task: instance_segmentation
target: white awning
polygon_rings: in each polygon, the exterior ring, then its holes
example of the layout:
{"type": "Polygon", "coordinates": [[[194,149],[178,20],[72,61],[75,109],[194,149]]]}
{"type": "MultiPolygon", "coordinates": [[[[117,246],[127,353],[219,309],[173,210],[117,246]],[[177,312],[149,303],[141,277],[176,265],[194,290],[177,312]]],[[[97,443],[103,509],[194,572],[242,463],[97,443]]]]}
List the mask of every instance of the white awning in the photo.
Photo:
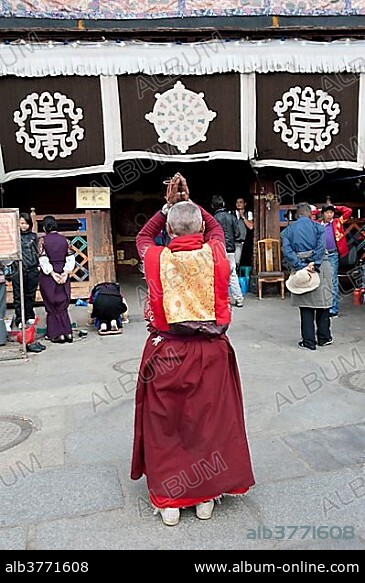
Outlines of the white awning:
{"type": "Polygon", "coordinates": [[[328,43],[299,40],[227,41],[213,34],[212,40],[199,43],[158,43],[109,41],[86,43],[77,41],[72,43],[55,42],[37,43],[27,42],[23,40],[7,44],[0,44],[0,76],[13,75],[20,77],[38,77],[68,75],[89,76],[108,76],[143,73],[149,75],[202,75],[227,72],[250,73],[288,72],[293,73],[365,73],[365,41],[345,39],[328,43]]]}

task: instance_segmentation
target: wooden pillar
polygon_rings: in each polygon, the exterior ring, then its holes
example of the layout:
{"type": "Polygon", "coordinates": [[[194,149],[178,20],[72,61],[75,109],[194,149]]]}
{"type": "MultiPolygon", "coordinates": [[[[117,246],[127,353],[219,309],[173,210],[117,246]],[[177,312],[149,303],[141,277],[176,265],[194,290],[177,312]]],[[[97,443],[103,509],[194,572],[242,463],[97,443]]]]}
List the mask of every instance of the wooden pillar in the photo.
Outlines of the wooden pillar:
{"type": "Polygon", "coordinates": [[[261,198],[260,192],[256,192],[254,195],[254,230],[253,251],[252,274],[257,274],[257,241],[263,238],[264,227],[264,223],[265,219],[264,214],[263,200],[261,198]]]}
{"type": "Polygon", "coordinates": [[[115,259],[114,254],[111,225],[110,210],[86,210],[85,214],[87,223],[88,239],[89,284],[91,289],[98,283],[105,281],[114,282],[116,281],[115,259]]]}
{"type": "Polygon", "coordinates": [[[260,195],[263,217],[263,228],[261,234],[262,238],[271,238],[280,239],[280,229],[279,202],[275,194],[274,176],[261,178],[260,182],[261,190],[260,195]]]}
{"type": "Polygon", "coordinates": [[[269,238],[280,239],[280,227],[279,202],[274,199],[272,200],[267,200],[265,205],[266,213],[266,220],[265,231],[266,233],[265,238],[269,238]]]}
{"type": "Polygon", "coordinates": [[[259,177],[251,184],[251,192],[253,193],[254,207],[254,233],[253,256],[253,267],[252,271],[253,279],[252,283],[254,290],[256,286],[257,264],[257,241],[266,238],[271,238],[280,239],[280,229],[279,202],[275,196],[274,181],[273,177],[259,177]]]}

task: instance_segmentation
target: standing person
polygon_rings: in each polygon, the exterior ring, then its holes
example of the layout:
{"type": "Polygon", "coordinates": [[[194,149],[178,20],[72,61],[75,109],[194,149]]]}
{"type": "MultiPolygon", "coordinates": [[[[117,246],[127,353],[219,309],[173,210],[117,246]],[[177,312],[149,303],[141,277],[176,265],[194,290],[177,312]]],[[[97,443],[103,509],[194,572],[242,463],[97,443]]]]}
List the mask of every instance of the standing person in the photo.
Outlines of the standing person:
{"type": "Polygon", "coordinates": [[[291,288],[291,297],[292,305],[299,307],[300,311],[302,341],[298,343],[300,347],[316,351],[316,344],[323,346],[331,344],[333,340],[331,335],[329,313],[332,302],[331,271],[325,250],[325,234],[324,227],[311,219],[311,206],[303,201],[296,206],[296,216],[297,220],[287,226],[281,233],[284,258],[298,274],[297,281],[291,288]],[[315,272],[319,274],[319,287],[312,286],[310,274],[315,272]],[[295,285],[303,292],[305,284],[314,289],[305,293],[295,293],[295,285]],[[305,278],[305,274],[302,270],[309,271],[307,282],[305,278]]]}
{"type": "Polygon", "coordinates": [[[150,500],[166,525],[173,526],[180,521],[180,509],[195,506],[196,516],[202,520],[211,518],[216,500],[225,494],[243,494],[253,485],[254,481],[245,427],[240,379],[234,351],[226,335],[231,313],[228,297],[228,284],[230,269],[226,256],[221,228],[211,215],[190,201],[185,179],[179,173],[173,177],[167,197],[168,204],[148,221],[137,236],[137,249],[143,261],[148,289],[146,317],[150,334],[146,341],[139,371],[135,405],[135,423],[131,478],[136,480],[146,475],[150,500]],[[172,241],[166,248],[155,244],[155,237],[166,223],[172,241]]]}
{"type": "MultiPolygon", "coordinates": [[[[35,314],[34,310],[36,293],[38,285],[39,277],[38,240],[37,234],[32,231],[33,227],[33,221],[28,213],[22,212],[19,216],[19,225],[21,236],[21,243],[23,267],[24,310],[26,324],[29,326],[35,324],[35,314]]],[[[17,263],[17,268],[11,278],[13,293],[13,299],[15,314],[15,325],[21,329],[21,308],[20,277],[19,268],[17,263]]]]}
{"type": "Polygon", "coordinates": [[[41,270],[39,284],[47,315],[47,328],[46,335],[53,342],[57,343],[72,342],[73,340],[71,323],[68,312],[71,294],[71,287],[69,277],[75,266],[75,254],[70,250],[67,238],[57,232],[57,220],[52,216],[46,216],[43,221],[43,228],[46,234],[39,242],[39,259],[41,270]]]}
{"type": "Polygon", "coordinates": [[[6,283],[4,271],[5,263],[0,261],[0,346],[5,345],[7,340],[7,333],[6,326],[4,320],[6,313],[6,283]]]}
{"type": "Polygon", "coordinates": [[[332,305],[330,311],[330,317],[338,317],[339,313],[339,284],[338,279],[339,259],[348,255],[349,249],[343,226],[344,222],[350,218],[352,214],[352,209],[345,206],[336,206],[331,204],[327,204],[322,207],[321,212],[323,218],[322,223],[325,229],[326,251],[331,268],[332,274],[332,293],[333,291],[332,305]],[[335,219],[335,213],[339,215],[335,219]]]}
{"type": "Polygon", "coordinates": [[[240,268],[243,249],[247,234],[247,230],[251,231],[254,227],[253,216],[252,212],[246,210],[246,200],[242,197],[238,197],[235,204],[237,208],[233,212],[237,219],[240,231],[240,241],[235,241],[235,255],[236,269],[238,274],[240,268]]]}
{"type": "Polygon", "coordinates": [[[311,211],[311,219],[313,220],[317,220],[319,211],[315,205],[310,205],[311,211]]]}
{"type": "Polygon", "coordinates": [[[222,227],[225,239],[225,245],[228,259],[231,267],[231,271],[229,281],[229,285],[231,293],[237,307],[243,307],[243,295],[240,286],[236,270],[235,249],[236,251],[235,244],[241,241],[241,236],[240,231],[236,217],[228,212],[225,207],[225,203],[222,197],[217,195],[212,197],[211,206],[216,220],[222,227]]]}

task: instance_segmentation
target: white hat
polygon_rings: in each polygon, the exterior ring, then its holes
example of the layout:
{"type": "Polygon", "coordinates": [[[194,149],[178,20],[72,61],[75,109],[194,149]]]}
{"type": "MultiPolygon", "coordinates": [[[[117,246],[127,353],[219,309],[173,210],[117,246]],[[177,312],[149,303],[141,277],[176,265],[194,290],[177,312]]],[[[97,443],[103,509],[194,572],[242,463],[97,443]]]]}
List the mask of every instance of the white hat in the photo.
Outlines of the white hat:
{"type": "Polygon", "coordinates": [[[317,210],[317,207],[314,205],[310,205],[311,210],[312,212],[317,210]]]}
{"type": "Polygon", "coordinates": [[[311,272],[305,269],[301,269],[301,270],[291,273],[289,277],[286,282],[286,286],[289,291],[295,294],[301,294],[312,291],[319,287],[320,281],[319,274],[316,272],[311,272]]]}

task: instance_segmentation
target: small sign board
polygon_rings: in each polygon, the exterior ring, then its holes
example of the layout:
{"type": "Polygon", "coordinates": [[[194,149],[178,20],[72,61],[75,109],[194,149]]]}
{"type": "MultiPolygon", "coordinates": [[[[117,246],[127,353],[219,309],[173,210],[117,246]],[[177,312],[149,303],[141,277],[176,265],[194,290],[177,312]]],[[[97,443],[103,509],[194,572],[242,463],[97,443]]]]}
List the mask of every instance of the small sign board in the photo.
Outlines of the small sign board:
{"type": "Polygon", "coordinates": [[[76,207],[79,209],[110,209],[110,187],[76,187],[76,207]]]}
{"type": "Polygon", "coordinates": [[[19,209],[0,209],[0,260],[17,260],[21,258],[19,228],[18,224],[19,218],[19,209]]]}

